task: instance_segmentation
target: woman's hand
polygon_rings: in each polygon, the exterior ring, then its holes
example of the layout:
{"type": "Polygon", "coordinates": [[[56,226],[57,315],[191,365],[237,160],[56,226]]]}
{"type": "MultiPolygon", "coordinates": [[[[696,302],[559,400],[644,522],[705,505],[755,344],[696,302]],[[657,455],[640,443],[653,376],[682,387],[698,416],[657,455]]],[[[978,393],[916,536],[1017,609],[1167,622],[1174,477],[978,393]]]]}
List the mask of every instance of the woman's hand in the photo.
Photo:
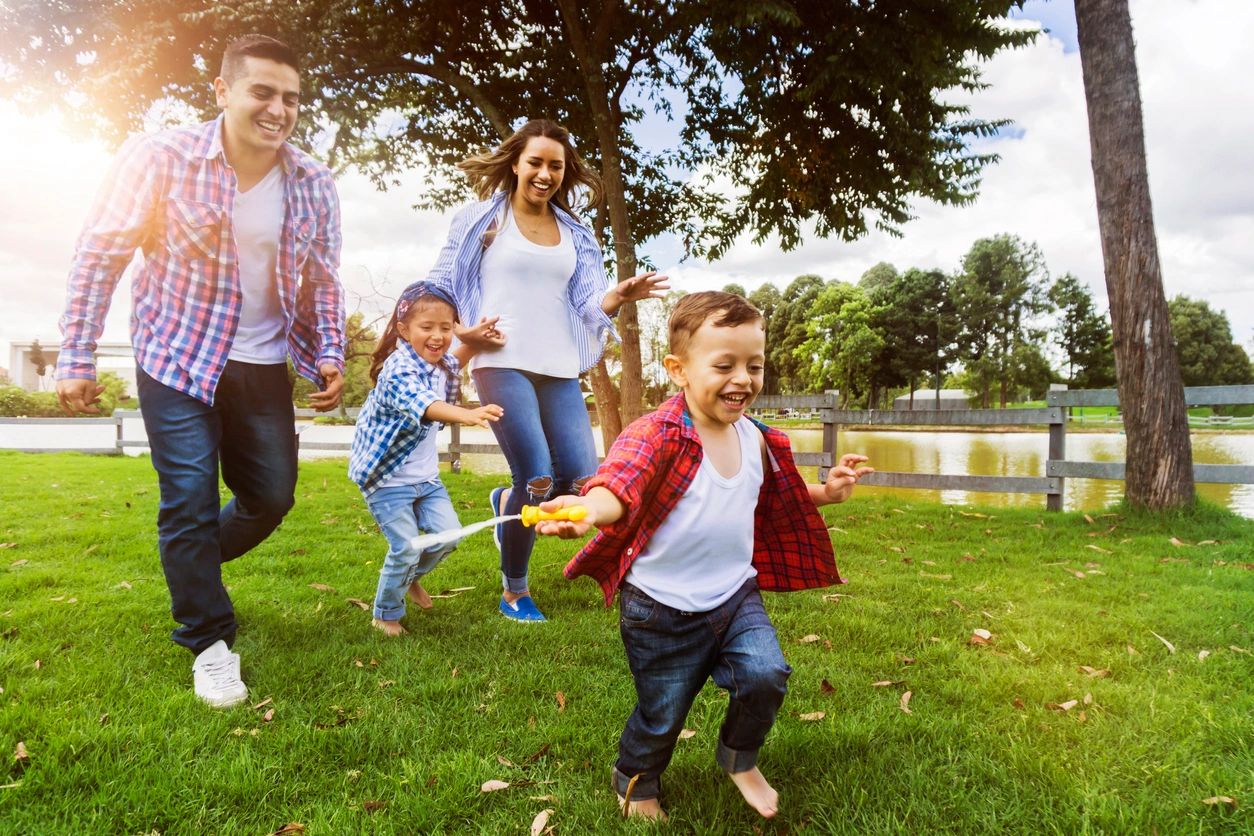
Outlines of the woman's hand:
{"type": "Polygon", "coordinates": [[[473,326],[467,326],[455,325],[454,332],[458,340],[477,351],[490,350],[504,346],[508,338],[497,327],[500,317],[495,317],[482,317],[479,323],[473,326]]]}
{"type": "Polygon", "coordinates": [[[659,275],[654,271],[649,271],[621,282],[606,295],[602,302],[602,309],[608,315],[613,315],[624,303],[644,300],[650,298],[663,298],[665,292],[671,287],[664,283],[668,281],[668,275],[659,275]]]}

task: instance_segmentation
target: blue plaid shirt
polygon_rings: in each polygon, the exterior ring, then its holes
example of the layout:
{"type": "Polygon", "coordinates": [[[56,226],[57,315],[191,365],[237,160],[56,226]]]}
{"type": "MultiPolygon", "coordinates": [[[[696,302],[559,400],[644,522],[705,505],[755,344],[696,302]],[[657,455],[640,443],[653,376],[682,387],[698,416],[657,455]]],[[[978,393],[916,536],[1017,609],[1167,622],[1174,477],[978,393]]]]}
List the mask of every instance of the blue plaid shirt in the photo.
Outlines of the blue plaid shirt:
{"type": "Polygon", "coordinates": [[[429,406],[438,400],[455,405],[460,392],[459,361],[451,354],[444,354],[441,365],[448,378],[443,393],[436,390],[438,369],[418,355],[408,343],[398,339],[396,350],[385,361],[375,387],[369,394],[357,418],[349,465],[349,475],[367,497],[374,492],[385,479],[400,467],[430,432],[438,432],[441,425],[424,417],[429,406]]]}

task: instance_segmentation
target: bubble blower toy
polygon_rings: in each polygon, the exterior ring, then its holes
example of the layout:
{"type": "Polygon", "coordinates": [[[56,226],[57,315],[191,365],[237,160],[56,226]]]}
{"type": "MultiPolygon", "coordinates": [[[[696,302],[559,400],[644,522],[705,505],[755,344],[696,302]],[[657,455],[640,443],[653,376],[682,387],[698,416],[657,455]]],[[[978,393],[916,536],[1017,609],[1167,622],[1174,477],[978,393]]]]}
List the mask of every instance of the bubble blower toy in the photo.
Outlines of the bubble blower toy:
{"type": "Polygon", "coordinates": [[[584,519],[587,514],[587,508],[580,505],[567,506],[554,512],[544,512],[537,506],[523,505],[519,514],[497,516],[459,528],[421,535],[411,540],[411,548],[422,551],[455,541],[498,524],[514,520],[520,520],[524,526],[530,527],[541,521],[576,521],[584,519]]]}

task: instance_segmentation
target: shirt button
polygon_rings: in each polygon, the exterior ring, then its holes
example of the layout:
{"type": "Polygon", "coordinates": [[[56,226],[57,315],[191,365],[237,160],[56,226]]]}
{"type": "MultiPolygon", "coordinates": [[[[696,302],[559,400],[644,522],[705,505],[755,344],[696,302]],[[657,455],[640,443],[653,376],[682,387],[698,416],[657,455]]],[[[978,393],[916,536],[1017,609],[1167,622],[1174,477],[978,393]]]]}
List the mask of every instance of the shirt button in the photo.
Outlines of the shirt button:
{"type": "Polygon", "coordinates": [[[629,547],[628,547],[625,553],[629,556],[633,554],[633,548],[629,547]]]}

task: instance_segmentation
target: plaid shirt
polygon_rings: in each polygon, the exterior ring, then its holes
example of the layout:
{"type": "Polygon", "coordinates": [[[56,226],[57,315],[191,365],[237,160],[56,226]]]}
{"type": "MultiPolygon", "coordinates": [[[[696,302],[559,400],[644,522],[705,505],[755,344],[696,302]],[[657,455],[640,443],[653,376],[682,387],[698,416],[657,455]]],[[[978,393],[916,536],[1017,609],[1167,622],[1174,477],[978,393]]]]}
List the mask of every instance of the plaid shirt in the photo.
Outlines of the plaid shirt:
{"type": "MultiPolygon", "coordinates": [[[[211,405],[239,322],[242,296],[232,219],[236,184],[223,152],[220,118],[197,126],[132,137],[122,147],[81,231],[67,285],[67,305],[60,322],[63,337],[57,365],[57,378],[95,378],[95,349],[115,287],[137,249],[145,256],[133,276],[132,342],[138,365],[155,380],[211,405]]],[[[328,362],[344,368],[344,295],[337,276],[341,242],[338,198],[330,169],[286,143],[278,153],[284,170],[284,215],[276,271],[277,288],[293,365],[301,375],[320,385],[319,365],[328,362]]]]}
{"type": "MultiPolygon", "coordinates": [[[[608,489],[626,506],[622,519],[602,529],[565,567],[566,578],[588,575],[600,584],[608,605],[630,566],[694,480],[704,454],[681,392],[664,403],[657,411],[634,421],[616,440],[594,477],[587,482],[584,493],[597,485],[608,489]]],[[[795,466],[786,434],[754,421],[765,437],[771,466],[766,469],[755,512],[753,563],[761,590],[790,591],[844,583],[837,572],[828,528],[809,495],[806,484],[795,466]]]]}
{"type": "MultiPolygon", "coordinates": [[[[601,355],[606,336],[620,339],[611,320],[600,305],[608,291],[603,254],[590,230],[571,215],[555,205],[550,204],[557,219],[566,226],[574,242],[577,258],[575,270],[567,286],[566,308],[576,346],[581,374],[596,364],[601,355]]],[[[484,315],[494,315],[495,311],[481,311],[483,293],[480,267],[484,250],[483,241],[485,234],[501,212],[507,195],[502,191],[490,198],[464,207],[454,218],[448,238],[428,276],[428,280],[447,288],[457,301],[459,317],[463,323],[474,324],[484,315]]]]}
{"type": "Polygon", "coordinates": [[[398,340],[396,350],[385,360],[375,387],[369,394],[358,416],[350,454],[349,475],[367,497],[403,463],[430,432],[438,432],[441,424],[423,418],[427,409],[436,400],[456,404],[460,390],[459,362],[453,354],[446,354],[441,363],[447,378],[443,393],[436,390],[437,368],[425,360],[405,341],[398,340]]]}

